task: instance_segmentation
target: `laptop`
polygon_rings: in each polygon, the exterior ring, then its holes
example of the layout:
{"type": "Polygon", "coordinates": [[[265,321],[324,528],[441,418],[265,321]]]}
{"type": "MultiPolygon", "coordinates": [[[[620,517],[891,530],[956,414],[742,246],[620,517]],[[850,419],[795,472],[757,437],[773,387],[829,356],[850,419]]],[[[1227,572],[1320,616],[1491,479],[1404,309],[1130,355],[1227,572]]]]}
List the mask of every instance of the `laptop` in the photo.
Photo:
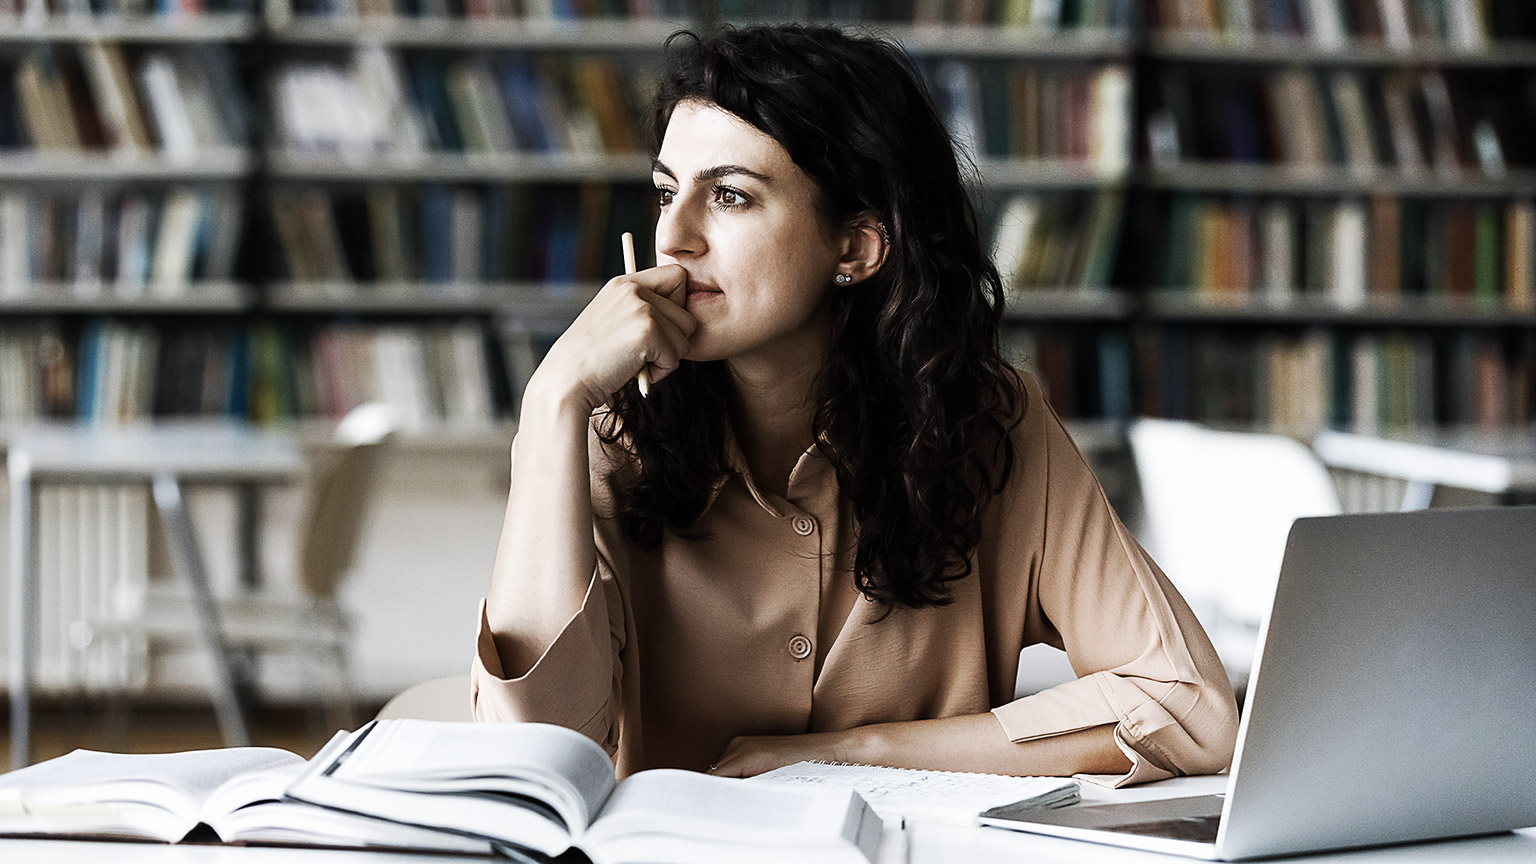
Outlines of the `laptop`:
{"type": "Polygon", "coordinates": [[[1536,572],[1536,506],[1306,518],[1295,522],[1289,535],[1274,602],[1261,627],[1258,650],[1225,794],[1134,803],[1084,805],[983,817],[982,824],[1212,860],[1233,860],[1499,832],[1536,825],[1536,572]]]}

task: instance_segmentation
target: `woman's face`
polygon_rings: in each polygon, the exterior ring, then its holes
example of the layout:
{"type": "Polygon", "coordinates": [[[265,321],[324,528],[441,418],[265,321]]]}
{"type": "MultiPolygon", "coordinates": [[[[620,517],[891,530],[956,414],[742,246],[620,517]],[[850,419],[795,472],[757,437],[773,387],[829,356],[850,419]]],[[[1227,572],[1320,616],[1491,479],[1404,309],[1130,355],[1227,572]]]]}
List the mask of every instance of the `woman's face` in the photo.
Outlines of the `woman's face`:
{"type": "Polygon", "coordinates": [[[743,358],[757,353],[769,357],[819,357],[829,333],[828,301],[840,254],[837,239],[826,228],[814,204],[815,186],[777,141],[734,115],[709,103],[685,100],[674,109],[652,172],[661,209],[655,237],[658,264],[677,263],[688,272],[687,310],[699,320],[686,358],[697,361],[743,358]]]}

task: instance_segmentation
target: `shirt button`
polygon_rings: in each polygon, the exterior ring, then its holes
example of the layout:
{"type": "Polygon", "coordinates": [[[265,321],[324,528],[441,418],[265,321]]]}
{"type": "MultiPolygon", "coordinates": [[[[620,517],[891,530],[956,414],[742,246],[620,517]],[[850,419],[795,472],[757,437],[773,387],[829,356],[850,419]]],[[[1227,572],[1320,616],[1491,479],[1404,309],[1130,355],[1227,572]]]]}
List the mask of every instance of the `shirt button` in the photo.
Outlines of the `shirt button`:
{"type": "Polygon", "coordinates": [[[801,516],[797,516],[791,520],[791,524],[794,531],[801,536],[808,536],[814,532],[815,528],[815,522],[810,518],[801,516]]]}
{"type": "Polygon", "coordinates": [[[806,636],[796,634],[789,642],[789,651],[792,657],[796,660],[802,660],[810,656],[812,649],[812,643],[806,636]]]}

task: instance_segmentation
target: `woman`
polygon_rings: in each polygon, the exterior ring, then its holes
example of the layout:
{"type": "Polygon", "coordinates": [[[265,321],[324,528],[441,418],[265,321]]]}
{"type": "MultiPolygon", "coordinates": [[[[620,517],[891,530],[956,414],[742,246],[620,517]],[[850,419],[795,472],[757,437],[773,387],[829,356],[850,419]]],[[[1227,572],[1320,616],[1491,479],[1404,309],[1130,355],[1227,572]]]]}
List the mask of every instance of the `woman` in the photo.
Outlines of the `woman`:
{"type": "Polygon", "coordinates": [[[658,267],[612,279],[549,352],[527,387],[512,457],[512,490],[491,588],[483,608],[472,687],[477,718],[553,722],[583,731],[613,751],[620,774],[667,765],[743,777],[808,758],[1014,774],[1088,774],[1115,784],[1220,770],[1231,759],[1237,710],[1219,660],[1186,605],[1120,523],[1033,380],[1010,369],[997,352],[1002,296],[996,271],[985,259],[952,144],[915,72],[896,48],[829,29],[783,26],[676,35],[667,41],[668,68],[655,103],[658,267]],[[1040,641],[1066,649],[1079,680],[1014,701],[1020,649],[1040,641]],[[654,385],[644,399],[632,379],[645,369],[654,385]]]}

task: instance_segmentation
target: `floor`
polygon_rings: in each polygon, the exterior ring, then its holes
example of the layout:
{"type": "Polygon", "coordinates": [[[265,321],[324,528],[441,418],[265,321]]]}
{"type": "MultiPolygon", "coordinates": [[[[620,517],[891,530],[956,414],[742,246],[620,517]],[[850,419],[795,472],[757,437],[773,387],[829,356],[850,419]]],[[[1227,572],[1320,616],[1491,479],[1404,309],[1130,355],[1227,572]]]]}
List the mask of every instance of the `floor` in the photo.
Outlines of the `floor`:
{"type": "MultiPolygon", "coordinates": [[[[221,747],[225,744],[220,738],[212,709],[205,705],[190,703],[161,703],[133,704],[116,713],[107,703],[84,700],[49,700],[33,706],[33,749],[35,761],[62,755],[78,748],[124,752],[163,752],[221,747]]],[[[316,712],[300,705],[260,706],[251,717],[253,744],[287,749],[307,758],[314,754],[336,730],[328,730],[316,712]]],[[[0,770],[8,766],[10,742],[9,723],[0,724],[0,770]]],[[[361,719],[370,718],[379,706],[365,705],[358,712],[361,719]]],[[[0,717],[9,718],[9,704],[0,699],[0,717]]]]}

